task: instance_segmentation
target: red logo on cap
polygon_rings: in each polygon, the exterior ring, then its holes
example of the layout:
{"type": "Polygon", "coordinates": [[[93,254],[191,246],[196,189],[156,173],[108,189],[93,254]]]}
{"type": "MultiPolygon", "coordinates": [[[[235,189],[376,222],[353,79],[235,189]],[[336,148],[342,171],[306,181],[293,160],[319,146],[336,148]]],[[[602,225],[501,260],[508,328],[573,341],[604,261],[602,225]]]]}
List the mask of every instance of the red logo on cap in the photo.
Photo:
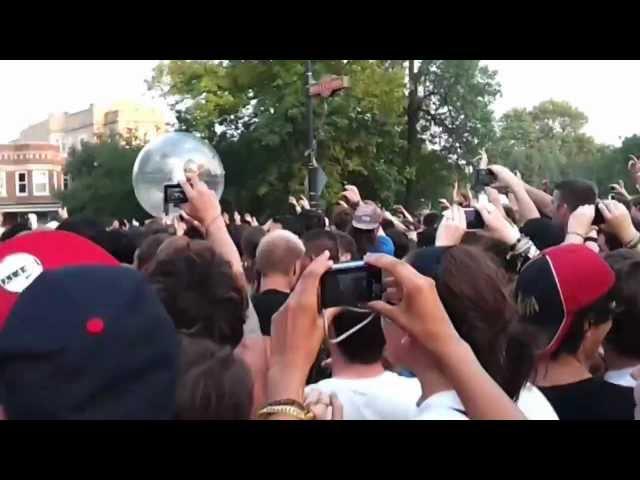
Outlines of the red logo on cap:
{"type": "Polygon", "coordinates": [[[88,320],[86,324],[86,329],[89,334],[94,335],[98,335],[103,333],[104,329],[104,321],[101,319],[96,317],[88,320]]]}

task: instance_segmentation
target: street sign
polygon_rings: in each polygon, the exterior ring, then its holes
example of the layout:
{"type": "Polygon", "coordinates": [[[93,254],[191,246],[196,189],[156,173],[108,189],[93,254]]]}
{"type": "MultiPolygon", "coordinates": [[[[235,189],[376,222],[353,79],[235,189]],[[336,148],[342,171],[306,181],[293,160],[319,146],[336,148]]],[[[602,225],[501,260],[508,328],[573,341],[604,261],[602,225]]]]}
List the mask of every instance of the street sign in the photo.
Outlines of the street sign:
{"type": "Polygon", "coordinates": [[[350,87],[349,77],[345,76],[338,76],[332,75],[323,78],[319,82],[314,84],[309,87],[309,96],[321,96],[325,98],[331,97],[336,93],[350,87]]]}

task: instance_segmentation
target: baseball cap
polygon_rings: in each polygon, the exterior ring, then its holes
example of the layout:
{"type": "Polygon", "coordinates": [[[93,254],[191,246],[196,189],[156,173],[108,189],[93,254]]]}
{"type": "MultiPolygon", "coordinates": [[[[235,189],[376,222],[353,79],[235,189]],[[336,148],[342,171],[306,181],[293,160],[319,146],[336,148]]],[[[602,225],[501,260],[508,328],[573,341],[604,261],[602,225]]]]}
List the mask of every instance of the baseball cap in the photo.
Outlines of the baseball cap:
{"type": "Polygon", "coordinates": [[[382,220],[382,212],[373,202],[363,202],[358,207],[354,213],[352,223],[353,227],[365,230],[373,230],[377,228],[382,220]]]}
{"type": "Polygon", "coordinates": [[[0,401],[9,419],[169,419],[174,418],[178,363],[178,341],[173,323],[156,294],[141,273],[125,267],[81,266],[45,271],[19,296],[0,334],[0,401]]]}
{"type": "Polygon", "coordinates": [[[0,332],[18,297],[42,272],[70,266],[91,265],[118,266],[119,262],[100,247],[87,239],[71,233],[62,231],[41,231],[18,236],[0,244],[0,332]]]}
{"type": "Polygon", "coordinates": [[[516,298],[521,315],[524,320],[537,327],[547,334],[545,353],[550,354],[557,350],[565,339],[573,323],[576,313],[590,306],[607,294],[615,284],[615,274],[603,259],[597,254],[583,245],[562,245],[547,249],[538,257],[527,264],[521,272],[516,283],[516,298]]]}

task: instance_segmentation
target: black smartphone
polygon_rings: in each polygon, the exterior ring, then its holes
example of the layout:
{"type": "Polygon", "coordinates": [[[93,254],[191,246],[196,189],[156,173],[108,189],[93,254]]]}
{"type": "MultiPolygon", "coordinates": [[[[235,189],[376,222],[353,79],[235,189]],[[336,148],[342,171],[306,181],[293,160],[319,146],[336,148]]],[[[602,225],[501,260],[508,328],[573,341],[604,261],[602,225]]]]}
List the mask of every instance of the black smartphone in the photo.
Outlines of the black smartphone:
{"type": "Polygon", "coordinates": [[[382,274],[379,268],[369,265],[362,261],[357,261],[336,264],[322,276],[320,288],[320,304],[323,309],[334,307],[350,307],[363,308],[369,302],[381,299],[383,291],[382,284],[382,274]]]}
{"type": "Polygon", "coordinates": [[[468,230],[479,230],[484,228],[485,224],[484,220],[480,213],[477,209],[473,208],[466,208],[464,209],[466,220],[468,230]]]}
{"type": "Polygon", "coordinates": [[[474,172],[474,185],[478,187],[487,187],[493,185],[497,180],[496,175],[489,169],[486,168],[482,169],[476,169],[474,172]]]}
{"type": "Polygon", "coordinates": [[[599,203],[598,201],[595,205],[595,213],[594,218],[592,222],[592,225],[597,226],[599,226],[605,223],[604,217],[603,216],[599,208],[599,203]]]}

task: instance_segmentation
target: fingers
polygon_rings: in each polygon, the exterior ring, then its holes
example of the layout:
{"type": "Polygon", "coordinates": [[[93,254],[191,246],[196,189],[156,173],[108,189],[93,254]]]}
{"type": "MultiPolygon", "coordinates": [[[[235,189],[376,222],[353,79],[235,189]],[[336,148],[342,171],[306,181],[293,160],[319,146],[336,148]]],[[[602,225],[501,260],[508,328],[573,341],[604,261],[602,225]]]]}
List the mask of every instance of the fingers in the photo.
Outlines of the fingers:
{"type": "Polygon", "coordinates": [[[598,208],[602,214],[603,217],[606,223],[607,222],[612,218],[612,214],[609,210],[605,202],[599,202],[598,204],[598,208]]]}
{"type": "Polygon", "coordinates": [[[393,276],[400,285],[402,285],[407,276],[414,272],[415,272],[407,263],[385,254],[370,254],[365,255],[364,260],[367,264],[378,267],[385,272],[393,276]]]}
{"type": "Polygon", "coordinates": [[[314,259],[312,263],[307,268],[302,275],[294,291],[294,295],[297,292],[316,292],[318,288],[320,280],[323,274],[330,269],[333,263],[330,259],[330,255],[328,251],[326,251],[314,259]]]}
{"type": "Polygon", "coordinates": [[[377,313],[384,317],[396,322],[399,317],[400,316],[396,315],[398,307],[389,304],[384,301],[374,301],[369,303],[368,303],[367,307],[372,311],[377,313]]]}
{"type": "Polygon", "coordinates": [[[179,182],[180,186],[182,187],[185,193],[190,202],[193,199],[194,195],[194,190],[191,185],[187,180],[182,180],[180,181],[179,182]]]}

